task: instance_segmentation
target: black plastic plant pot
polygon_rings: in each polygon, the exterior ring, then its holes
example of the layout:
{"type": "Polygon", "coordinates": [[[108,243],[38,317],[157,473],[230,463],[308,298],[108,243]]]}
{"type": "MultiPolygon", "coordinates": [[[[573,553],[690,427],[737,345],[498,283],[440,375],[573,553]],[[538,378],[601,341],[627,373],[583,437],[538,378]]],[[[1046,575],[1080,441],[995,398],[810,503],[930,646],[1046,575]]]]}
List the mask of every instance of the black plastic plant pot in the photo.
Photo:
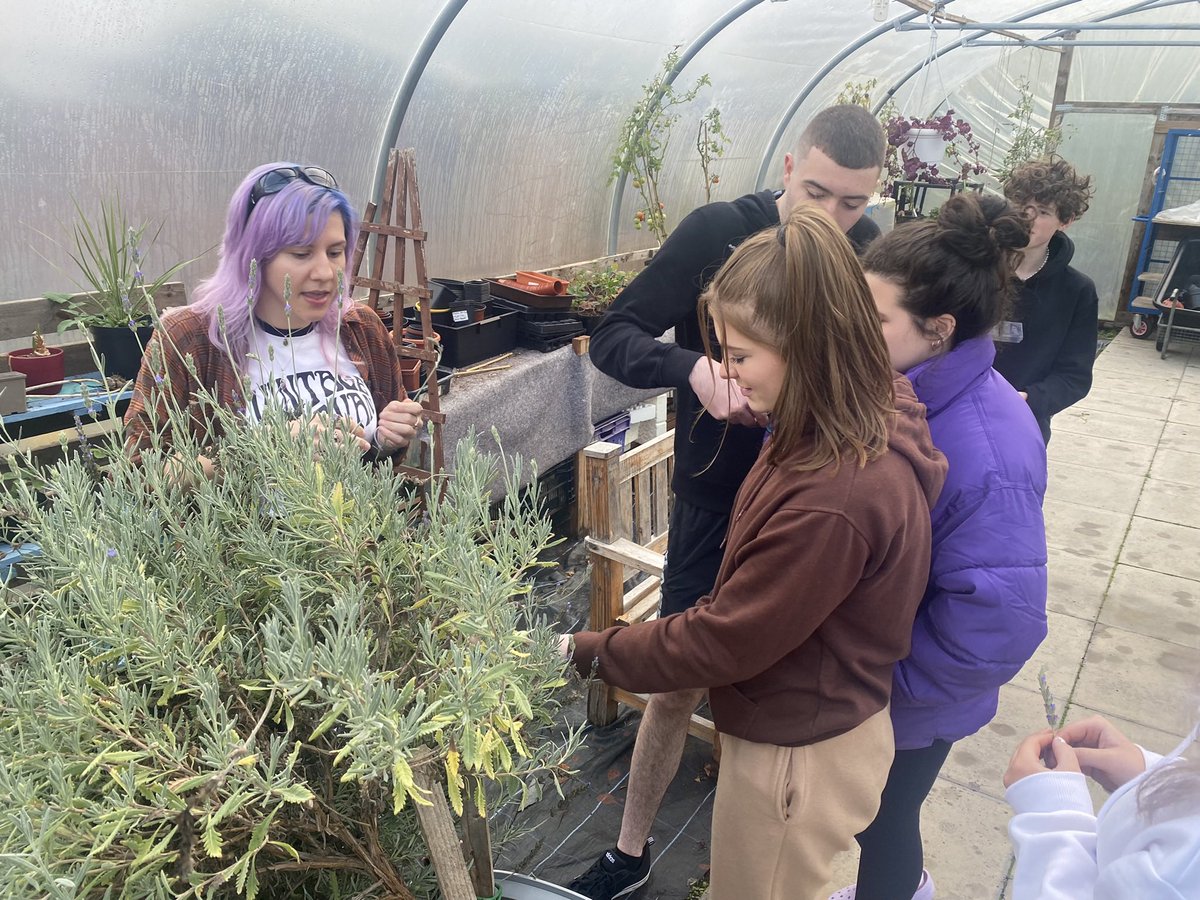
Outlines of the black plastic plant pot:
{"type": "Polygon", "coordinates": [[[478,279],[467,281],[463,283],[463,291],[464,299],[473,306],[480,306],[485,305],[490,298],[490,285],[487,281],[478,279]]]}
{"type": "Polygon", "coordinates": [[[602,313],[592,315],[581,313],[576,313],[584,327],[584,332],[588,335],[592,335],[595,331],[604,317],[602,313]]]}
{"type": "Polygon", "coordinates": [[[494,307],[485,312],[486,318],[481,322],[470,322],[462,325],[450,326],[435,324],[434,328],[441,336],[443,348],[442,364],[451,367],[462,367],[512,350],[516,347],[518,317],[515,312],[494,307]]]}
{"type": "Polygon", "coordinates": [[[145,325],[133,330],[128,327],[93,326],[92,332],[98,354],[101,356],[104,376],[117,376],[130,380],[135,379],[140,368],[144,348],[148,345],[154,329],[152,325],[145,325]]]}

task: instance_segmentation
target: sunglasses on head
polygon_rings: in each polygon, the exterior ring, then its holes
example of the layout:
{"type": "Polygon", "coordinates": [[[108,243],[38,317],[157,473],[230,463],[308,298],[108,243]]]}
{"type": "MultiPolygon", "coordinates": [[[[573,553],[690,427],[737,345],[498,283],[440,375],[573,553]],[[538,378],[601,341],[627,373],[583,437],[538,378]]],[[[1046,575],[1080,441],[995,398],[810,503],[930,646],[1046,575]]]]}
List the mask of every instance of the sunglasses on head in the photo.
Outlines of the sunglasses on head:
{"type": "Polygon", "coordinates": [[[338,185],[333,175],[320,167],[312,166],[294,167],[290,166],[272,169],[264,173],[254,184],[250,192],[246,217],[248,219],[255,206],[263,197],[277,193],[293,180],[300,179],[312,185],[336,190],[338,185]]]}

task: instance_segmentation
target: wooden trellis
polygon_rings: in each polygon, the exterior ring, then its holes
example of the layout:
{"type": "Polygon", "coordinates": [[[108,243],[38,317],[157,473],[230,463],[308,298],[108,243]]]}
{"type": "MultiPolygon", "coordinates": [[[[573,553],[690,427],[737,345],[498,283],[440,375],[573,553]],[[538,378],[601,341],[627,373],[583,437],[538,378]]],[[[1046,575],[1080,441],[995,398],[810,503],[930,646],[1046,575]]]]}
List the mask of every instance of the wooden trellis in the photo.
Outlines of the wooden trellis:
{"type": "MultiPolygon", "coordinates": [[[[422,447],[421,470],[401,465],[397,469],[419,479],[444,472],[443,427],[446,419],[440,408],[440,391],[436,368],[439,355],[433,339],[425,251],[427,236],[422,223],[414,150],[390,150],[382,198],[367,205],[352,262],[352,286],[368,289],[368,304],[378,312],[383,292],[392,296],[393,338],[400,359],[420,359],[429,368],[422,386],[424,413],[433,426],[433,457],[431,470],[426,448],[422,447]],[[403,340],[405,300],[409,299],[419,302],[423,345],[418,348],[403,340]],[[371,233],[377,236],[368,277],[359,274],[371,233]],[[407,242],[412,241],[416,284],[406,284],[407,242]],[[384,279],[388,244],[392,246],[392,279],[384,279]]],[[[487,824],[473,804],[473,790],[465,797],[461,839],[456,832],[439,775],[438,755],[430,752],[412,760],[415,782],[428,795],[430,803],[416,805],[417,815],[439,883],[440,895],[447,900],[470,900],[494,895],[495,889],[487,824]]]]}
{"type": "Polygon", "coordinates": [[[428,369],[422,387],[425,414],[433,429],[433,455],[431,468],[426,446],[422,445],[421,470],[399,465],[401,471],[418,478],[427,477],[430,472],[441,473],[445,468],[443,437],[445,417],[440,408],[440,389],[437,376],[438,349],[434,340],[429,308],[430,290],[428,286],[425,251],[427,232],[423,230],[415,161],[415,150],[390,150],[382,198],[367,204],[353,256],[351,285],[368,289],[368,304],[378,312],[381,293],[392,295],[393,339],[400,359],[420,359],[428,369]],[[419,302],[423,346],[417,347],[404,341],[404,306],[407,298],[419,302]],[[377,236],[368,276],[361,276],[360,271],[371,233],[377,236]],[[406,283],[407,248],[410,240],[413,248],[415,284],[406,283]],[[392,279],[383,277],[389,243],[392,247],[392,279]]]}

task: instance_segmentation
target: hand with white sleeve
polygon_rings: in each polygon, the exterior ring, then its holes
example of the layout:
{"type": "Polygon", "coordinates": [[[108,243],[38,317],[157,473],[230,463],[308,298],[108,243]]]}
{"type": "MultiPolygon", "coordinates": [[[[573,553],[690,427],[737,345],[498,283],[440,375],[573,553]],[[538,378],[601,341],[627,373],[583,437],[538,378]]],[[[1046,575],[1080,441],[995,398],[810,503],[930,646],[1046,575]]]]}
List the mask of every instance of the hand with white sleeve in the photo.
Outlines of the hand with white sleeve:
{"type": "Polygon", "coordinates": [[[1096,781],[1110,793],[1145,771],[1146,761],[1143,751],[1107,720],[1100,716],[1092,716],[1064,726],[1057,734],[1072,747],[1081,771],[1096,781]]]}

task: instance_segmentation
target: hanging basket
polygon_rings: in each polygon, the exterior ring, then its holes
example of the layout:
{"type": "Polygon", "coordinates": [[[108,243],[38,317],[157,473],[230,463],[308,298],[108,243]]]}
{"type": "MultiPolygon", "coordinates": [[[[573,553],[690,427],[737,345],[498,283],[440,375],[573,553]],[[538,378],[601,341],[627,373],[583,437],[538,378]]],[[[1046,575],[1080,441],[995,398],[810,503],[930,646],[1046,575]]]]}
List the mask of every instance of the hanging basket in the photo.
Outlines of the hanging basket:
{"type": "Polygon", "coordinates": [[[942,161],[945,151],[945,144],[938,129],[930,128],[916,128],[908,130],[908,141],[912,146],[914,155],[927,165],[936,165],[942,161]]]}

